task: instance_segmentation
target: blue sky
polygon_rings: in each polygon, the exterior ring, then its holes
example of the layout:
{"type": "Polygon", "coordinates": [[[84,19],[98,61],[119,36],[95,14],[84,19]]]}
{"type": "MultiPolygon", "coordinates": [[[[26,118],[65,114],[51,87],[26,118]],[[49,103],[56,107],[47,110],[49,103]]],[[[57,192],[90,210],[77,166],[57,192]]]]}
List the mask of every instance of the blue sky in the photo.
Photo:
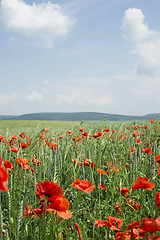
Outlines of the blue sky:
{"type": "Polygon", "coordinates": [[[141,115],[160,112],[160,17],[159,13],[160,5],[160,0],[56,0],[46,1],[40,0],[34,1],[30,0],[0,0],[0,79],[1,83],[0,92],[0,115],[6,114],[11,115],[39,112],[78,112],[83,111],[112,113],[130,115],[141,115]]]}

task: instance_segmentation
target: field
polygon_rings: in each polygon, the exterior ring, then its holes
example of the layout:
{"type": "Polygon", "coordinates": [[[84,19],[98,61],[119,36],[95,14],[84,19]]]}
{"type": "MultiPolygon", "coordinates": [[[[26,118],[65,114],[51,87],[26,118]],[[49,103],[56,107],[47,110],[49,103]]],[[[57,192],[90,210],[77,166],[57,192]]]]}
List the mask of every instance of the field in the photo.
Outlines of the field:
{"type": "Polygon", "coordinates": [[[150,119],[149,121],[135,122],[62,122],[40,121],[0,121],[0,229],[1,239],[46,240],[57,239],[76,240],[74,239],[99,240],[146,239],[151,240],[160,238],[160,218],[159,214],[160,202],[160,122],[150,119]]]}

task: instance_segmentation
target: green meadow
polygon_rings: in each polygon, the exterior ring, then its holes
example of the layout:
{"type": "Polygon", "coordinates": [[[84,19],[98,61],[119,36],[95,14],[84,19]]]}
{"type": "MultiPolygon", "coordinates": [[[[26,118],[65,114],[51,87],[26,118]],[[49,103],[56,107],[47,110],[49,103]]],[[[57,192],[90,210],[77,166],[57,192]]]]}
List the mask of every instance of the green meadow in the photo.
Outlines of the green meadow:
{"type": "Polygon", "coordinates": [[[55,239],[80,240],[85,239],[90,240],[94,239],[115,240],[128,239],[159,239],[160,229],[159,211],[160,205],[160,123],[151,119],[150,121],[134,122],[90,122],[32,121],[0,121],[0,229],[1,239],[36,239],[44,240],[55,239]]]}

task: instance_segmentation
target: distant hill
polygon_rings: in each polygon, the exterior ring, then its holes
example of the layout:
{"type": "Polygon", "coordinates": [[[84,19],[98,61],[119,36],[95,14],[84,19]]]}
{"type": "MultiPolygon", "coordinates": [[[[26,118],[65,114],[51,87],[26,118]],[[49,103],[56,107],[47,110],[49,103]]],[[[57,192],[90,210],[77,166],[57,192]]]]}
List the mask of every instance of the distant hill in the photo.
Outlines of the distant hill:
{"type": "Polygon", "coordinates": [[[149,114],[142,116],[135,116],[125,115],[113,114],[94,112],[75,112],[71,113],[55,112],[48,112],[44,113],[34,113],[21,115],[17,116],[7,115],[0,115],[0,120],[37,120],[56,121],[79,121],[83,120],[88,121],[103,121],[106,114],[107,118],[107,121],[124,121],[143,120],[147,120],[152,119],[156,120],[160,114],[160,113],[149,114]]]}

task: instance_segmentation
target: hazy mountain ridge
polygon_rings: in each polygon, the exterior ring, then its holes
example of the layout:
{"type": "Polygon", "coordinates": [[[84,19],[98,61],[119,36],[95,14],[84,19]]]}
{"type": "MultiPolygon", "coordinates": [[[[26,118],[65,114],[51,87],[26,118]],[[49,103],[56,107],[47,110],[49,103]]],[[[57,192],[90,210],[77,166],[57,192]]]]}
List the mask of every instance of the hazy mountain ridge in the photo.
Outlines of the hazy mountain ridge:
{"type": "Polygon", "coordinates": [[[155,120],[159,118],[158,117],[160,114],[160,113],[147,114],[143,116],[137,116],[125,115],[113,114],[94,112],[77,112],[69,113],[71,112],[66,113],[62,112],[46,112],[44,113],[35,113],[19,115],[0,115],[0,120],[35,120],[62,121],[79,121],[83,120],[88,121],[103,121],[104,119],[105,114],[106,116],[108,121],[124,121],[143,120],[148,120],[152,118],[155,120]]]}

